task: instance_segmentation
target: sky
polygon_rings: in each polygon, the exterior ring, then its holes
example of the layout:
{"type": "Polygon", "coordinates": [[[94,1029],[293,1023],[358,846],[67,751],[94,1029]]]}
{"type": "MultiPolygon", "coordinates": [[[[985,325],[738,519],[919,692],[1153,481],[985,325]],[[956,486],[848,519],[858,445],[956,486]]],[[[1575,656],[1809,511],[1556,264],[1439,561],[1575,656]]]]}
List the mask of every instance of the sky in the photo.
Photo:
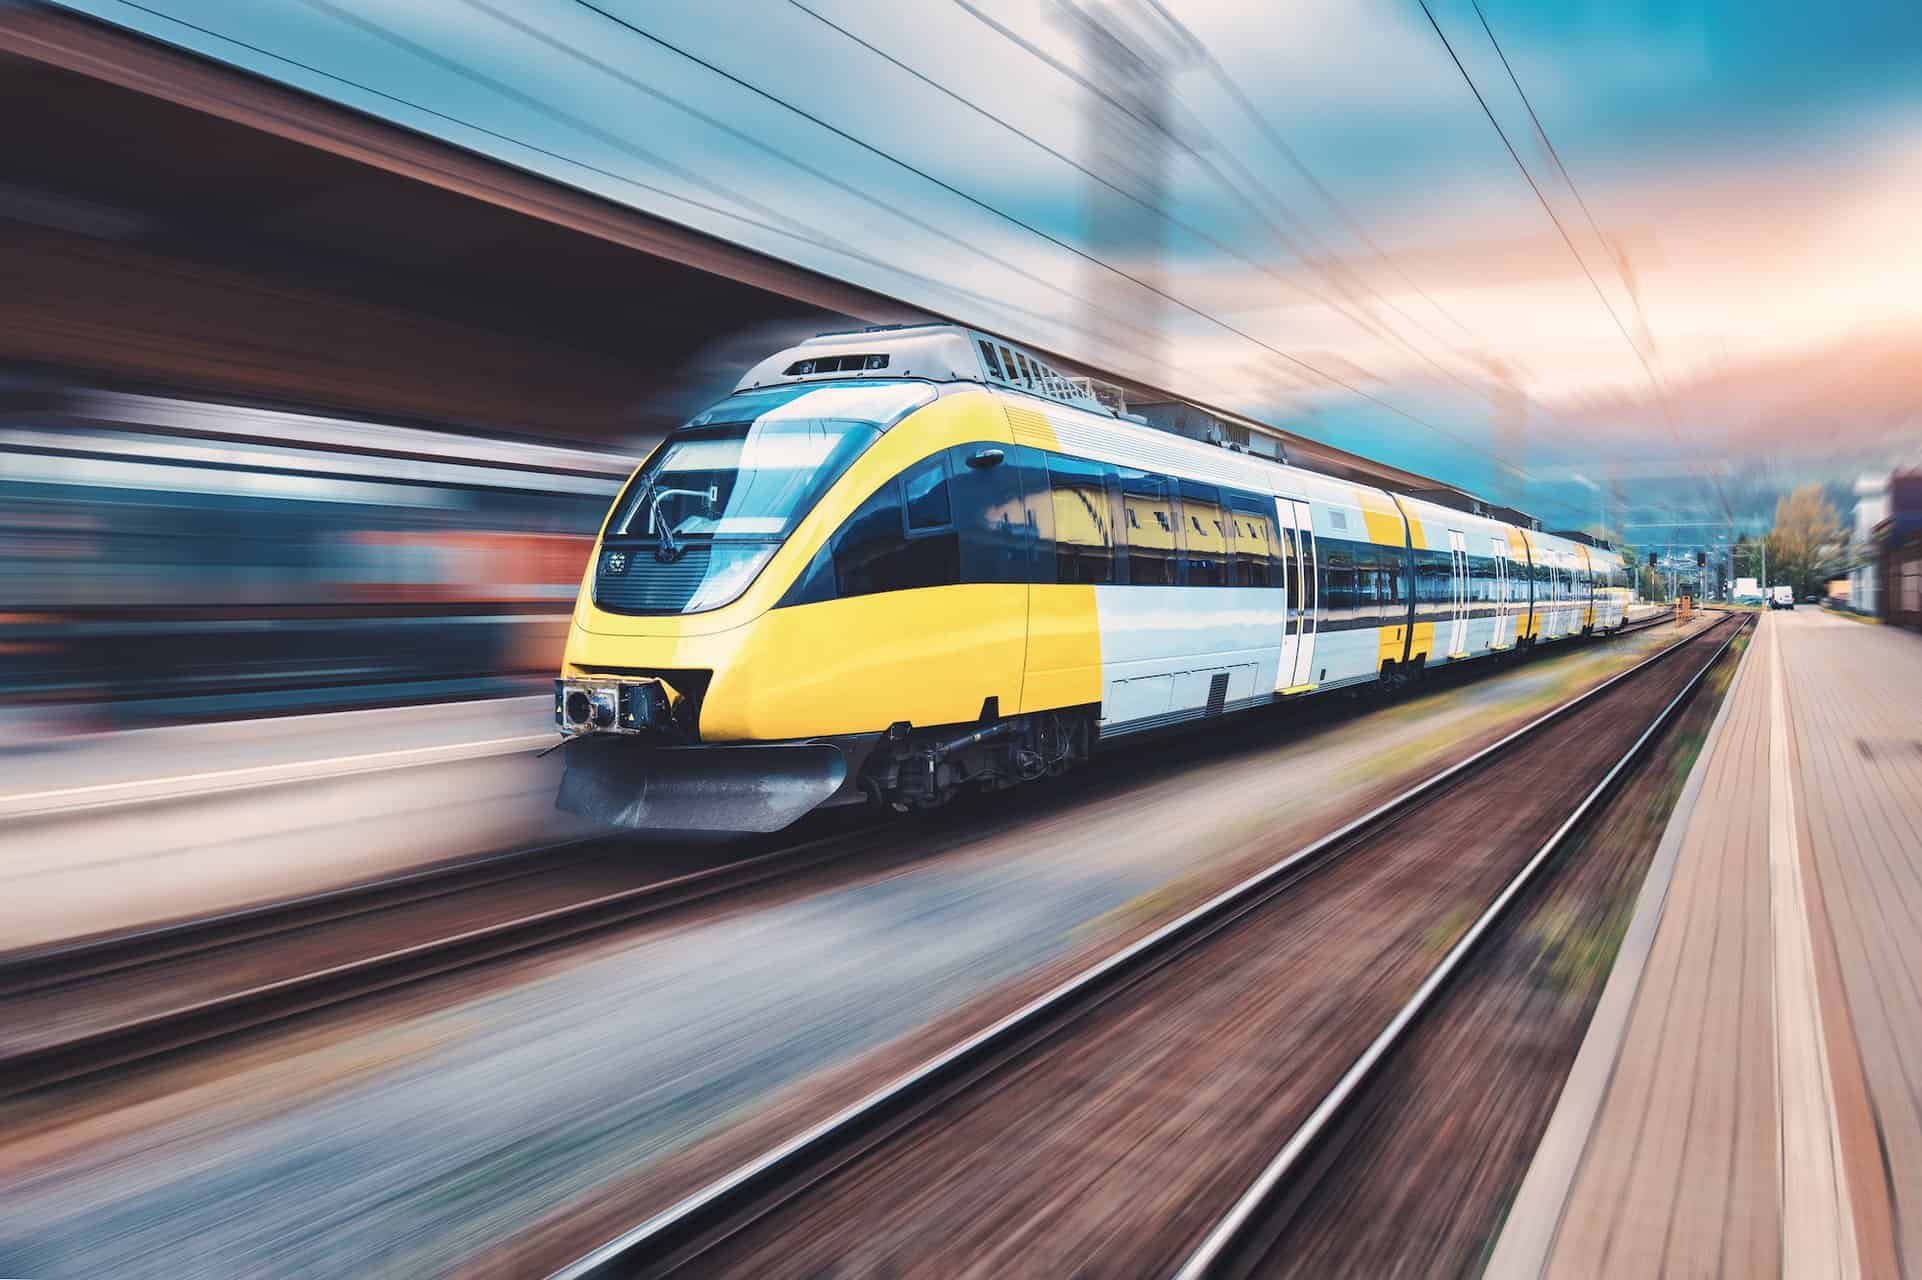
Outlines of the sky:
{"type": "Polygon", "coordinates": [[[1922,462],[1922,11],[1913,0],[1715,0],[1705,3],[1392,0],[331,0],[70,0],[69,6],[619,201],[1018,339],[1521,505],[1553,528],[1604,525],[1636,542],[1711,540],[1710,525],[1763,526],[1779,491],[1817,480],[1843,501],[1856,474],[1922,462]]]}

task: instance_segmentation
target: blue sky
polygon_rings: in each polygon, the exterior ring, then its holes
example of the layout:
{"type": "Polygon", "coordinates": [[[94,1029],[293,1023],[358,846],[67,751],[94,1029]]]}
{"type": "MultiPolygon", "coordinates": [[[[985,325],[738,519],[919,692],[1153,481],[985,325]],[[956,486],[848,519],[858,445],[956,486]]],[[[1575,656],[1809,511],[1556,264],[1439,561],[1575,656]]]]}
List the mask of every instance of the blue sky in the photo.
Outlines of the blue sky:
{"type": "Polygon", "coordinates": [[[1907,3],[1554,4],[1488,0],[1481,10],[1587,206],[1563,183],[1470,0],[1429,0],[1436,19],[1574,244],[1565,244],[1415,0],[1321,0],[1293,5],[1164,0],[1189,35],[1172,37],[1136,0],[1107,7],[1135,43],[1168,50],[1169,143],[1158,146],[1162,218],[1098,188],[1064,156],[1132,189],[1129,131],[1076,77],[1119,89],[1053,0],[712,0],[696,3],[543,0],[76,0],[71,6],[798,263],[1537,509],[1553,525],[1593,521],[1599,495],[1611,522],[1701,518],[1712,469],[1742,516],[1772,508],[1774,491],[1805,477],[1838,482],[1922,450],[1922,413],[1906,369],[1922,361],[1922,236],[1922,5],[1907,3]],[[972,110],[833,29],[835,23],[981,109],[972,110]],[[853,142],[753,89],[826,121],[853,142]]]}

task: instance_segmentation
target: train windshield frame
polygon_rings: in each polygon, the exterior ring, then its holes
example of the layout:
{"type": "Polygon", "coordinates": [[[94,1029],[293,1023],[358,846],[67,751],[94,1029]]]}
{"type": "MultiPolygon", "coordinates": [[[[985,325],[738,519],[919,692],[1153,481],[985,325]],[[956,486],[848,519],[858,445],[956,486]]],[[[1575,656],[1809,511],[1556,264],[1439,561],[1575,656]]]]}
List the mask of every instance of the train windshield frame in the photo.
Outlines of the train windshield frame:
{"type": "Polygon", "coordinates": [[[787,384],[734,394],[670,434],[634,476],[615,505],[603,539],[608,545],[653,549],[651,557],[632,557],[633,574],[662,573],[649,565],[676,566],[686,587],[633,612],[695,613],[717,608],[737,598],[825,493],[889,426],[938,397],[930,383],[900,380],[787,384]]]}

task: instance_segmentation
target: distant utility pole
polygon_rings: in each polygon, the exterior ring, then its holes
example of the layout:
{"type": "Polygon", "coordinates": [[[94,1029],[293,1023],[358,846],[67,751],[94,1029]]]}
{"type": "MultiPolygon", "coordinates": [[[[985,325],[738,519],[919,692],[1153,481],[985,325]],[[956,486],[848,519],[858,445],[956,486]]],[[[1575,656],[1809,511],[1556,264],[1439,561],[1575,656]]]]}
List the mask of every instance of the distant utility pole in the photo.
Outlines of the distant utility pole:
{"type": "MultiPolygon", "coordinates": [[[[1087,248],[1092,257],[1114,264],[1156,289],[1166,289],[1165,220],[1150,211],[1166,207],[1171,154],[1175,147],[1171,76],[1193,58],[1184,40],[1143,0],[1084,3],[1061,0],[1056,11],[1077,38],[1094,90],[1082,95],[1087,169],[1139,199],[1139,205],[1093,177],[1083,185],[1087,248]]],[[[1108,350],[1140,349],[1140,340],[1127,334],[1134,327],[1159,334],[1166,330],[1164,300],[1090,261],[1084,265],[1088,331],[1108,350]]],[[[1149,368],[1161,363],[1162,351],[1151,350],[1149,368]]]]}

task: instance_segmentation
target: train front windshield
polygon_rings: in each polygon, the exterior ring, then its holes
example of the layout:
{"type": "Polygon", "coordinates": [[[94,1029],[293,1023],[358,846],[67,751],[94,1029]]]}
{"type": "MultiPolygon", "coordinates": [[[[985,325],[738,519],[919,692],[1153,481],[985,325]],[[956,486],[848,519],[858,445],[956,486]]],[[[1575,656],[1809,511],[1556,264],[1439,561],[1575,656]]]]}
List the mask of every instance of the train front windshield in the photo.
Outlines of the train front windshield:
{"type": "Polygon", "coordinates": [[[637,572],[650,573],[647,562],[673,567],[685,586],[671,597],[680,607],[647,610],[689,613],[715,608],[737,597],[821,496],[892,422],[936,397],[925,383],[869,382],[854,384],[793,384],[732,395],[672,434],[630,484],[607,528],[608,543],[652,548],[652,557],[634,559],[637,572]]]}

